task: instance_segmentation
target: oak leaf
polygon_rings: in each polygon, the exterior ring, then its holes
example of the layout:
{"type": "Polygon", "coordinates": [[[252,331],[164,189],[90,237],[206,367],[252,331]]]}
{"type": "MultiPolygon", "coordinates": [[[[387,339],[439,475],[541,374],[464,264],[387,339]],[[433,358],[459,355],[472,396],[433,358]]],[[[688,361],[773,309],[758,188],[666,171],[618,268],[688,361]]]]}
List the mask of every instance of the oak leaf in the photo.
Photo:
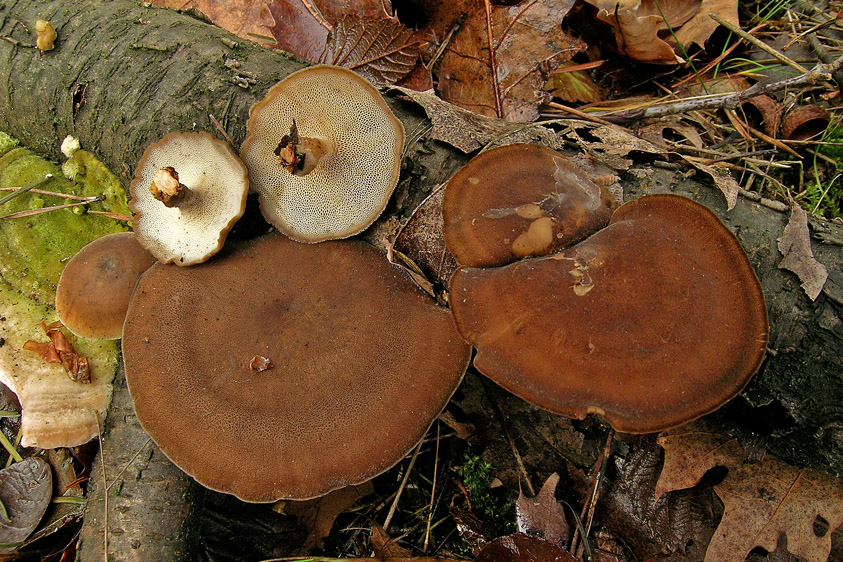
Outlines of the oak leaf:
{"type": "Polygon", "coordinates": [[[275,24],[266,2],[259,0],[242,0],[235,2],[224,0],[152,0],[153,4],[163,7],[185,10],[195,8],[210,19],[214,24],[234,34],[247,39],[255,40],[257,36],[267,36],[267,30],[275,24]]]}
{"type": "Polygon", "coordinates": [[[532,498],[527,498],[521,491],[515,505],[517,529],[519,532],[539,536],[563,548],[569,536],[569,527],[566,520],[563,506],[556,500],[555,491],[560,478],[557,473],[553,473],[548,478],[537,495],[532,498]]]}
{"type": "Polygon", "coordinates": [[[665,465],[656,488],[662,493],[695,485],[710,467],[721,466],[728,468],[728,475],[713,488],[724,504],[724,514],[706,552],[705,562],[742,562],[753,548],[760,547],[770,552],[776,549],[780,535],[786,535],[788,551],[810,562],[826,562],[831,548],[831,531],[815,531],[820,523],[833,530],[843,524],[843,481],[826,474],[795,467],[769,456],[757,463],[745,462],[742,448],[736,440],[716,433],[697,423],[666,432],[659,437],[659,444],[665,449],[665,465]]]}

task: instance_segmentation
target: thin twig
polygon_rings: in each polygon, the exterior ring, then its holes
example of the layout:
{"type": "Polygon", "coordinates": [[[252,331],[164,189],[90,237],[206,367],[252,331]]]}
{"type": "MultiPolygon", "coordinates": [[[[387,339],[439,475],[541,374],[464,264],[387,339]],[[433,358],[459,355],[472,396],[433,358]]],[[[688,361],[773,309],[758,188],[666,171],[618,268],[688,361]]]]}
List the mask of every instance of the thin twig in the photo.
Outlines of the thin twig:
{"type": "Polygon", "coordinates": [[[87,205],[91,203],[91,201],[81,201],[79,202],[66,204],[27,210],[0,216],[0,220],[21,218],[58,210],[81,206],[87,205]]]}
{"type": "Polygon", "coordinates": [[[128,469],[144,449],[151,441],[151,439],[149,436],[143,444],[129,460],[120,471],[114,478],[111,483],[108,484],[106,488],[106,493],[110,490],[114,484],[118,482],[122,476],[128,469]]]}
{"type": "Polygon", "coordinates": [[[430,502],[429,504],[425,535],[422,552],[427,552],[430,536],[434,508],[438,466],[439,451],[440,433],[441,423],[437,420],[436,426],[437,430],[437,435],[435,447],[435,452],[432,483],[431,488],[430,502]]]}
{"type": "Polygon", "coordinates": [[[44,184],[54,177],[49,173],[40,179],[25,186],[16,189],[11,193],[0,198],[0,205],[1,205],[15,198],[44,184]]]}
{"type": "MultiPolygon", "coordinates": [[[[109,562],[108,549],[108,490],[104,488],[103,495],[103,508],[104,512],[103,519],[103,548],[104,562],[109,562]]],[[[102,434],[100,428],[100,418],[98,410],[94,410],[96,422],[98,442],[99,443],[102,479],[103,485],[107,485],[107,481],[102,434]]]]}
{"type": "Polygon", "coordinates": [[[819,63],[809,71],[802,75],[767,84],[758,83],[740,92],[696,97],[692,99],[685,99],[674,102],[638,109],[612,113],[612,112],[597,113],[596,116],[614,123],[621,123],[650,118],[659,118],[671,115],[701,110],[720,108],[733,109],[741,102],[758,95],[772,93],[791,88],[817,84],[824,81],[830,80],[835,72],[843,68],[843,56],[839,56],[832,64],[819,63]]]}
{"type": "Polygon", "coordinates": [[[424,441],[422,440],[415,449],[401,483],[385,520],[383,526],[384,531],[386,531],[397,508],[398,503],[406,485],[424,441]]]}
{"type": "Polygon", "coordinates": [[[209,114],[209,118],[214,125],[223,136],[230,146],[235,152],[238,152],[238,149],[234,142],[223,127],[213,114],[209,114]]]}
{"type": "Polygon", "coordinates": [[[780,62],[795,69],[801,73],[807,73],[809,70],[785,55],[756,38],[715,13],[712,13],[708,15],[718,23],[758,48],[769,54],[780,62]]]}
{"type": "Polygon", "coordinates": [[[523,478],[530,495],[534,497],[537,495],[530,478],[514,440],[508,430],[507,425],[499,406],[491,393],[486,378],[481,378],[485,393],[489,400],[494,413],[500,424],[504,435],[515,457],[516,463],[523,478]]]}
{"type": "Polygon", "coordinates": [[[491,74],[495,104],[496,115],[499,119],[504,117],[502,105],[500,86],[497,74],[498,70],[492,30],[491,9],[490,0],[484,0],[487,34],[488,47],[490,58],[491,74]]]}

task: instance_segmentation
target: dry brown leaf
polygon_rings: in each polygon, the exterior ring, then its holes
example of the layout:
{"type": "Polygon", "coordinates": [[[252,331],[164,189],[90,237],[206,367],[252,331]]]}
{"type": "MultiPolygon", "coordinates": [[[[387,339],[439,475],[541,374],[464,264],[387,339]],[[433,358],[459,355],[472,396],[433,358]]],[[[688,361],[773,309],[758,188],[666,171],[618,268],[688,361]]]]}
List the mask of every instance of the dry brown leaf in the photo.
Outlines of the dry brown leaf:
{"type": "Polygon", "coordinates": [[[392,87],[416,103],[422,106],[432,126],[431,137],[451,145],[467,154],[492,143],[496,144],[527,143],[538,143],[553,149],[560,149],[564,144],[553,131],[541,126],[524,126],[477,114],[442,100],[431,91],[421,92],[399,87],[392,87]]]}
{"type": "Polygon", "coordinates": [[[588,103],[596,103],[602,100],[600,89],[593,81],[587,73],[583,71],[577,71],[565,72],[565,63],[557,71],[553,72],[545,85],[545,90],[550,91],[552,96],[571,103],[579,102],[588,103]]]}
{"type": "Polygon", "coordinates": [[[408,550],[402,547],[392,538],[388,534],[384,528],[379,523],[373,523],[372,527],[372,531],[370,539],[375,558],[381,559],[392,558],[399,558],[403,557],[408,558],[412,558],[412,553],[408,550]]]}
{"type": "Polygon", "coordinates": [[[376,85],[389,85],[397,83],[414,69],[419,56],[419,48],[425,44],[410,30],[393,17],[384,17],[376,19],[361,19],[349,16],[339,20],[328,34],[326,47],[319,62],[350,68],[376,85]]]}
{"type": "Polygon", "coordinates": [[[718,25],[708,14],[716,13],[731,23],[739,25],[736,0],[637,0],[629,0],[619,3],[609,0],[585,0],[590,4],[598,8],[598,19],[612,26],[618,51],[638,61],[659,64],[674,64],[683,60],[675,54],[676,41],[685,48],[694,43],[702,46],[718,25]],[[675,34],[675,39],[669,30],[675,34]]]}
{"type": "Polygon", "coordinates": [[[558,473],[553,473],[545,482],[537,495],[532,498],[525,497],[522,489],[516,502],[516,523],[518,532],[539,536],[552,543],[564,548],[569,536],[569,527],[566,520],[563,506],[556,500],[555,491],[559,481],[558,473]]]}
{"type": "Polygon", "coordinates": [[[683,157],[684,161],[698,170],[708,175],[723,194],[727,202],[727,210],[733,209],[737,203],[740,186],[738,182],[732,177],[727,169],[721,167],[706,165],[699,162],[686,159],[683,157]]]}
{"type": "Polygon", "coordinates": [[[370,481],[359,485],[346,487],[333,491],[326,495],[312,500],[279,502],[273,509],[284,514],[296,516],[299,523],[307,528],[309,532],[307,539],[301,547],[300,552],[305,554],[315,547],[321,547],[323,539],[328,536],[337,517],[361,498],[372,493],[375,489],[370,481]]]}
{"type": "MultiPolygon", "coordinates": [[[[491,50],[487,16],[483,0],[462,0],[453,4],[448,13],[459,11],[467,15],[461,28],[454,36],[435,69],[439,79],[439,94],[444,99],[482,115],[502,117],[511,121],[534,121],[538,116],[538,105],[549,97],[543,88],[547,72],[584,49],[586,44],[563,33],[560,22],[574,4],[573,0],[529,0],[514,6],[493,5],[490,9],[491,35],[491,50]]],[[[443,22],[445,16],[436,16],[434,7],[434,17],[443,22]]]]}
{"type": "Polygon", "coordinates": [[[274,22],[269,26],[269,32],[275,37],[277,48],[295,55],[307,61],[315,63],[322,59],[329,33],[342,18],[363,19],[377,19],[390,17],[382,0],[269,0],[268,7],[274,22]]]}
{"type": "Polygon", "coordinates": [[[778,265],[779,269],[786,269],[796,274],[799,278],[806,293],[811,300],[816,300],[823,288],[828,277],[828,272],[826,267],[815,259],[812,252],[806,211],[794,202],[791,208],[791,215],[782,235],[778,240],[778,248],[784,257],[778,265]]]}
{"type": "Polygon", "coordinates": [[[275,21],[266,2],[259,0],[242,0],[235,2],[223,0],[152,0],[152,3],[159,6],[183,10],[194,8],[200,11],[218,26],[238,36],[253,40],[258,39],[253,35],[268,36],[268,30],[274,26],[275,21]]]}
{"type": "Polygon", "coordinates": [[[486,544],[476,556],[475,562],[579,562],[573,556],[552,542],[538,537],[521,533],[517,533],[498,538],[486,544]]]}
{"type": "Polygon", "coordinates": [[[760,547],[770,552],[776,550],[780,535],[786,535],[788,551],[811,562],[826,562],[831,548],[831,531],[843,524],[843,481],[826,474],[790,466],[768,455],[762,462],[752,463],[744,461],[741,447],[727,437],[716,435],[695,425],[664,433],[658,441],[665,449],[665,464],[657,488],[662,491],[696,482],[714,465],[727,467],[729,471],[723,481],[713,487],[725,506],[724,515],[708,547],[704,562],[742,562],[753,548],[760,547]],[[817,534],[815,526],[819,521],[828,528],[817,534]],[[680,462],[671,458],[678,455],[680,462]]]}

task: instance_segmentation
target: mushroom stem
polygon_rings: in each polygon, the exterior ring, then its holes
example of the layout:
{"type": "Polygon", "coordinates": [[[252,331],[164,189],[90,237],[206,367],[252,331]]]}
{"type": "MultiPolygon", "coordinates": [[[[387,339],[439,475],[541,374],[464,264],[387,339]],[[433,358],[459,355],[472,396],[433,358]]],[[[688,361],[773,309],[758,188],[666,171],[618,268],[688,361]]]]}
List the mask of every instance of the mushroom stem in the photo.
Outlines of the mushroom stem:
{"type": "Polygon", "coordinates": [[[325,156],[333,153],[333,145],[327,141],[316,138],[299,136],[295,120],[293,120],[289,133],[282,138],[274,152],[278,158],[277,161],[279,165],[292,174],[298,176],[304,176],[311,172],[325,156]]]}
{"type": "Polygon", "coordinates": [[[151,194],[156,200],[160,201],[168,208],[179,206],[185,199],[187,195],[190,191],[188,187],[179,182],[179,175],[171,165],[158,170],[154,175],[149,188],[151,194]]]}

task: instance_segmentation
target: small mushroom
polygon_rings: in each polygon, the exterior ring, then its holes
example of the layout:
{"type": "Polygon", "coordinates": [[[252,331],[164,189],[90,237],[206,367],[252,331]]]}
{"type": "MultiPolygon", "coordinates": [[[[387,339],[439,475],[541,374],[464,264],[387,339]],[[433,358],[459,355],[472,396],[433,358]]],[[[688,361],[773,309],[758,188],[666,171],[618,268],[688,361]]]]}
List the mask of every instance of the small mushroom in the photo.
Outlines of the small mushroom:
{"type": "Polygon", "coordinates": [[[364,79],[346,68],[323,65],[308,68],[291,74],[270,89],[265,99],[252,106],[247,124],[246,137],[241,148],[241,157],[249,170],[251,189],[259,194],[260,208],[265,218],[283,233],[296,240],[310,243],[353,236],[371,225],[384,209],[398,181],[404,140],[404,129],[375,88],[364,79]]]}
{"type": "Polygon", "coordinates": [[[443,232],[446,245],[460,264],[473,267],[484,267],[502,265],[527,256],[543,255],[574,244],[607,224],[617,204],[608,190],[590,180],[557,152],[537,145],[513,144],[487,151],[474,158],[448,181],[442,206],[443,232]]]}
{"type": "Polygon", "coordinates": [[[248,174],[244,165],[228,145],[205,132],[195,133],[170,133],[158,142],[147,147],[135,171],[135,177],[130,186],[131,197],[130,207],[134,214],[134,231],[141,245],[162,262],[186,266],[204,262],[220,249],[229,231],[244,212],[248,190],[248,174]]]}
{"type": "Polygon", "coordinates": [[[86,245],[65,266],[58,283],[56,293],[56,310],[64,326],[78,336],[93,339],[119,339],[132,292],[140,275],[157,260],[142,247],[133,232],[123,232],[104,236],[86,245]]]}
{"type": "Polygon", "coordinates": [[[656,432],[687,422],[714,410],[741,391],[764,359],[768,333],[767,313],[762,289],[738,241],[710,210],[694,201],[675,195],[646,196],[619,207],[606,227],[571,248],[546,257],[527,259],[499,268],[459,268],[451,278],[450,304],[460,332],[478,351],[473,365],[482,373],[535,406],[570,417],[581,418],[590,413],[601,414],[618,431],[633,433],[656,432]]]}
{"type": "Polygon", "coordinates": [[[359,241],[335,241],[314,245],[296,243],[276,233],[235,246],[219,258],[189,269],[157,263],[141,277],[132,299],[123,332],[123,352],[128,385],[140,423],[173,462],[205,486],[253,502],[312,498],[344,486],[360,483],[390,468],[412,449],[444,407],[460,381],[469,361],[470,349],[460,337],[449,314],[371,246],[359,241]]]}

